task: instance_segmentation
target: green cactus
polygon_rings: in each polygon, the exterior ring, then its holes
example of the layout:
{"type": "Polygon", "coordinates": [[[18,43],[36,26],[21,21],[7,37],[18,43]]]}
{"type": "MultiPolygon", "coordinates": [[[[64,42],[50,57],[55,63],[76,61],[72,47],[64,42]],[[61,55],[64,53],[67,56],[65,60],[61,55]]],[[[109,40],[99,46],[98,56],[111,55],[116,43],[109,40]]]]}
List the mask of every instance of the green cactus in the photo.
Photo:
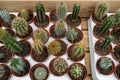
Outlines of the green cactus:
{"type": "Polygon", "coordinates": [[[57,9],[57,13],[56,11],[58,19],[62,19],[63,20],[64,19],[66,15],[66,10],[67,12],[65,3],[61,2],[58,6],[57,9]]]}
{"type": "Polygon", "coordinates": [[[29,13],[27,9],[21,9],[20,12],[20,17],[24,18],[27,22],[29,19],[29,13]]]}
{"type": "Polygon", "coordinates": [[[42,42],[45,43],[48,39],[49,37],[46,31],[42,29],[38,29],[34,31],[33,35],[34,39],[38,39],[42,42]]]}
{"type": "Polygon", "coordinates": [[[64,35],[65,31],[66,31],[65,26],[65,25],[64,21],[58,21],[56,24],[55,28],[54,31],[55,29],[55,34],[59,37],[63,35],[64,35]]]}
{"type": "Polygon", "coordinates": [[[73,8],[72,15],[72,21],[74,22],[78,19],[78,15],[80,10],[80,5],[76,4],[75,3],[73,8]]]}
{"type": "Polygon", "coordinates": [[[103,16],[104,18],[109,9],[109,5],[105,2],[101,2],[99,3],[98,3],[95,9],[95,11],[94,15],[97,20],[102,20],[103,16]]]}
{"type": "Polygon", "coordinates": [[[20,17],[16,17],[12,22],[12,28],[15,29],[16,33],[20,36],[26,36],[27,35],[29,30],[28,27],[27,23],[24,19],[20,17]]]}
{"type": "Polygon", "coordinates": [[[37,16],[38,22],[44,22],[46,19],[45,10],[43,5],[41,4],[37,4],[35,8],[35,9],[37,16]]]}
{"type": "Polygon", "coordinates": [[[9,12],[6,10],[1,10],[0,12],[0,16],[10,27],[11,23],[11,19],[12,21],[10,14],[9,16],[9,12]]]}
{"type": "Polygon", "coordinates": [[[120,22],[120,9],[118,9],[115,14],[114,16],[115,22],[115,24],[119,24],[120,22]]]}
{"type": "Polygon", "coordinates": [[[107,69],[112,66],[112,61],[108,58],[102,58],[99,64],[102,69],[107,69]]]}
{"type": "Polygon", "coordinates": [[[6,58],[5,57],[5,53],[0,52],[0,59],[6,58]]]}
{"type": "Polygon", "coordinates": [[[46,69],[43,67],[40,67],[36,68],[34,72],[35,78],[35,79],[40,80],[45,80],[45,79],[47,75],[48,74],[46,69]]]}
{"type": "Polygon", "coordinates": [[[74,30],[76,29],[69,29],[66,33],[66,38],[71,41],[72,41],[72,42],[78,38],[78,34],[80,34],[76,31],[74,30]]]}
{"type": "Polygon", "coordinates": [[[0,78],[4,76],[5,74],[5,70],[3,66],[0,66],[0,78]]]}
{"type": "Polygon", "coordinates": [[[55,40],[51,42],[48,46],[47,50],[50,54],[55,55],[59,54],[61,51],[62,47],[60,42],[55,40]]]}

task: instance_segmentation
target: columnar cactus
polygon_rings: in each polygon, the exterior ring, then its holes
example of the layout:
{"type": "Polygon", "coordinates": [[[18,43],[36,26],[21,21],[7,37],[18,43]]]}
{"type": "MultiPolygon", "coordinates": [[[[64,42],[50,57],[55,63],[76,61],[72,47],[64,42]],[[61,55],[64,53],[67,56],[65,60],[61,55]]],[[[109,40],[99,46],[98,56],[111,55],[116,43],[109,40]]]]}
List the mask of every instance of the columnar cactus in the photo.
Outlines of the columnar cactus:
{"type": "Polygon", "coordinates": [[[27,22],[22,18],[20,17],[16,17],[12,22],[12,28],[15,29],[16,33],[21,36],[24,36],[28,34],[28,30],[29,31],[27,22]]]}
{"type": "Polygon", "coordinates": [[[2,75],[5,75],[5,70],[3,66],[0,66],[0,78],[4,76],[2,75]]]}
{"type": "Polygon", "coordinates": [[[3,59],[5,56],[5,54],[1,52],[0,53],[0,59],[3,59]]]}
{"type": "Polygon", "coordinates": [[[109,5],[105,2],[101,2],[99,3],[98,3],[95,9],[94,15],[97,20],[103,20],[101,19],[105,16],[109,9],[109,5]]]}
{"type": "Polygon", "coordinates": [[[57,9],[57,13],[56,11],[58,19],[62,19],[63,20],[64,19],[66,15],[66,10],[67,12],[66,8],[66,4],[62,2],[58,5],[57,9]]]}
{"type": "Polygon", "coordinates": [[[21,9],[20,12],[20,16],[26,20],[27,22],[29,18],[29,13],[27,9],[21,9]]]}
{"type": "Polygon", "coordinates": [[[46,19],[45,10],[43,5],[41,4],[37,4],[35,8],[37,16],[38,22],[44,22],[46,19]]]}
{"type": "Polygon", "coordinates": [[[34,31],[33,35],[34,39],[38,39],[42,42],[45,43],[48,39],[49,37],[46,31],[42,29],[38,29],[34,31]]]}
{"type": "Polygon", "coordinates": [[[80,5],[76,4],[75,3],[73,8],[72,15],[72,20],[73,22],[77,20],[78,19],[78,15],[80,10],[80,5]]]}
{"type": "Polygon", "coordinates": [[[120,22],[120,9],[118,9],[115,14],[114,16],[115,22],[115,24],[119,24],[120,22]]]}
{"type": "Polygon", "coordinates": [[[63,35],[64,34],[66,30],[65,27],[65,23],[62,21],[58,21],[56,24],[54,31],[55,29],[55,33],[58,37],[63,35]]]}

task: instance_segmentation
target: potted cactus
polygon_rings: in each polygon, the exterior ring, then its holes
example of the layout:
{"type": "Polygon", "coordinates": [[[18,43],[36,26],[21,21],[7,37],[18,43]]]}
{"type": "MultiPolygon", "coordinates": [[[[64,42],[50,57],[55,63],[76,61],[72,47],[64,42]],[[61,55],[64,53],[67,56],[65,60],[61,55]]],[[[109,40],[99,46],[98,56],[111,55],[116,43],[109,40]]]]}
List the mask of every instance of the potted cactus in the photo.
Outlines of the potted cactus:
{"type": "Polygon", "coordinates": [[[80,5],[76,4],[75,3],[73,9],[72,14],[69,14],[66,19],[66,22],[68,26],[73,28],[79,26],[81,22],[81,20],[80,16],[78,16],[80,9],[80,5]]]}
{"type": "Polygon", "coordinates": [[[38,29],[33,32],[33,40],[38,39],[43,43],[46,43],[48,41],[49,37],[49,35],[48,31],[42,28],[38,29]]]}
{"type": "Polygon", "coordinates": [[[56,22],[58,20],[64,20],[66,16],[67,11],[66,4],[62,2],[60,2],[57,7],[56,10],[52,10],[50,13],[50,19],[52,22],[56,22]]]}
{"type": "Polygon", "coordinates": [[[110,58],[104,57],[100,57],[102,58],[99,58],[96,64],[96,67],[99,72],[104,75],[109,75],[113,73],[115,69],[115,66],[113,62],[110,58]]]}
{"type": "Polygon", "coordinates": [[[85,48],[83,44],[81,43],[78,43],[74,44],[69,47],[67,52],[70,59],[74,61],[79,61],[83,59],[85,55],[85,48]]]}
{"type": "Polygon", "coordinates": [[[94,46],[95,50],[95,51],[98,55],[103,56],[107,55],[112,52],[112,47],[111,43],[113,39],[113,37],[111,36],[106,37],[103,41],[102,39],[97,41],[95,44],[95,48],[94,46]]]}
{"type": "Polygon", "coordinates": [[[15,76],[20,77],[24,76],[29,72],[30,66],[29,62],[25,59],[23,58],[14,58],[11,60],[10,67],[12,72],[15,76]]]}
{"type": "Polygon", "coordinates": [[[45,66],[47,65],[41,64],[37,64],[33,66],[30,71],[30,76],[31,80],[47,80],[47,79],[49,75],[49,71],[47,67],[45,66]]]}
{"type": "Polygon", "coordinates": [[[60,57],[57,57],[52,60],[51,61],[49,65],[49,68],[52,73],[57,76],[61,76],[65,74],[67,72],[68,68],[68,64],[66,60],[60,57]]]}
{"type": "Polygon", "coordinates": [[[71,64],[68,70],[68,73],[71,79],[74,80],[85,80],[87,76],[87,70],[85,66],[83,64],[79,63],[75,63],[71,64]]]}
{"type": "Polygon", "coordinates": [[[118,80],[120,80],[120,64],[118,64],[115,69],[114,74],[118,80]]]}
{"type": "Polygon", "coordinates": [[[24,19],[25,18],[17,17],[14,19],[13,19],[12,23],[12,27],[15,31],[18,37],[23,39],[24,38],[29,38],[31,35],[33,31],[32,27],[29,25],[27,23],[24,19]]]}
{"type": "Polygon", "coordinates": [[[108,3],[104,2],[99,2],[96,7],[92,14],[92,18],[93,22],[97,24],[101,24],[106,17],[107,19],[107,12],[109,11],[109,7],[108,3]]]}
{"type": "Polygon", "coordinates": [[[64,21],[61,20],[59,21],[54,25],[51,26],[49,31],[52,37],[57,38],[61,38],[65,37],[66,30],[64,21]]]}
{"type": "Polygon", "coordinates": [[[6,10],[4,9],[0,11],[0,16],[2,20],[1,26],[2,24],[4,27],[11,28],[11,22],[15,17],[16,16],[12,14],[8,14],[10,13],[6,10]]]}
{"type": "Polygon", "coordinates": [[[8,66],[4,64],[0,64],[0,80],[10,80],[11,75],[11,71],[9,67],[8,66]]]}
{"type": "Polygon", "coordinates": [[[83,36],[83,35],[82,31],[76,28],[70,28],[72,29],[68,29],[68,31],[66,33],[66,37],[68,41],[72,43],[76,43],[82,40],[83,36]]]}
{"type": "Polygon", "coordinates": [[[67,46],[65,42],[61,40],[57,39],[53,41],[48,44],[47,51],[48,53],[54,55],[55,56],[59,56],[63,55],[66,51],[67,50],[67,46]]]}
{"type": "Polygon", "coordinates": [[[18,16],[19,16],[25,19],[25,21],[26,21],[30,24],[33,20],[33,16],[34,18],[33,13],[30,9],[26,9],[24,8],[20,10],[18,14],[18,16]]]}
{"type": "Polygon", "coordinates": [[[110,28],[113,27],[115,21],[113,17],[110,17],[106,19],[103,21],[103,24],[98,24],[94,26],[93,33],[95,37],[99,39],[104,38],[108,36],[110,32],[109,31],[110,28]]]}
{"type": "Polygon", "coordinates": [[[39,39],[35,39],[33,45],[33,51],[31,55],[33,59],[39,62],[44,61],[46,60],[48,56],[47,47],[43,45],[43,44],[39,39]]]}
{"type": "Polygon", "coordinates": [[[47,27],[47,26],[49,23],[49,17],[45,14],[45,10],[43,5],[38,3],[35,8],[36,14],[35,19],[34,17],[34,22],[37,27],[43,27],[41,28],[47,27]]]}

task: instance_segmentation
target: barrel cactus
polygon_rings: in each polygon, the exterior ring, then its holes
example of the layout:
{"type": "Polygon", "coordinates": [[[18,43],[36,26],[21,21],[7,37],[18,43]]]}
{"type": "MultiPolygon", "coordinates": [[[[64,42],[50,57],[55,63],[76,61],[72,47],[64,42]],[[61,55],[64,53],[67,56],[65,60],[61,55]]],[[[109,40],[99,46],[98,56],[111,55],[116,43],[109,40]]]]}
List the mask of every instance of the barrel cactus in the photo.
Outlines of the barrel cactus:
{"type": "Polygon", "coordinates": [[[5,53],[0,52],[0,59],[6,58],[5,57],[5,53]]]}
{"type": "Polygon", "coordinates": [[[25,19],[27,22],[29,19],[29,11],[27,9],[23,8],[24,9],[21,9],[19,14],[21,15],[19,16],[25,19]]]}
{"type": "Polygon", "coordinates": [[[2,66],[0,66],[0,78],[2,78],[5,74],[5,68],[2,66]]]}
{"type": "Polygon", "coordinates": [[[65,28],[65,24],[64,21],[58,21],[55,26],[55,34],[59,37],[65,34],[66,30],[65,28]]]}
{"type": "Polygon", "coordinates": [[[96,19],[101,21],[104,16],[105,18],[105,16],[109,9],[109,5],[105,2],[102,2],[98,3],[95,9],[94,15],[96,19]]]}
{"type": "Polygon", "coordinates": [[[119,24],[120,22],[120,9],[118,9],[115,14],[114,16],[115,22],[115,24],[119,24]]]}

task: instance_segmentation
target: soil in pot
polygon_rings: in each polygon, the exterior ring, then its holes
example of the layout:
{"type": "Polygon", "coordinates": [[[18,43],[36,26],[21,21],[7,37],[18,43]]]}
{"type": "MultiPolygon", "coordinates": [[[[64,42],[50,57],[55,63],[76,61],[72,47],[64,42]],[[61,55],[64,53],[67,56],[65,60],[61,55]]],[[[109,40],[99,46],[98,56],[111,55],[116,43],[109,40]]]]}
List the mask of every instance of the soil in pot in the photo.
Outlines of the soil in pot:
{"type": "Polygon", "coordinates": [[[49,71],[47,67],[45,66],[47,65],[41,64],[37,64],[33,66],[30,71],[30,76],[31,80],[47,80],[47,79],[49,75],[49,71]]]}
{"type": "Polygon", "coordinates": [[[50,19],[52,22],[56,22],[58,19],[56,14],[56,10],[53,10],[51,11],[49,17],[50,15],[50,19]]]}
{"type": "Polygon", "coordinates": [[[8,30],[8,32],[11,36],[15,37],[15,32],[14,31],[10,29],[6,29],[7,32],[8,30]]]}
{"type": "Polygon", "coordinates": [[[85,66],[83,64],[79,63],[74,63],[70,65],[68,72],[69,75],[72,80],[85,80],[85,79],[87,76],[87,70],[85,66]]]}
{"type": "Polygon", "coordinates": [[[115,69],[114,75],[115,75],[118,80],[120,80],[120,64],[118,64],[115,69]]]}

